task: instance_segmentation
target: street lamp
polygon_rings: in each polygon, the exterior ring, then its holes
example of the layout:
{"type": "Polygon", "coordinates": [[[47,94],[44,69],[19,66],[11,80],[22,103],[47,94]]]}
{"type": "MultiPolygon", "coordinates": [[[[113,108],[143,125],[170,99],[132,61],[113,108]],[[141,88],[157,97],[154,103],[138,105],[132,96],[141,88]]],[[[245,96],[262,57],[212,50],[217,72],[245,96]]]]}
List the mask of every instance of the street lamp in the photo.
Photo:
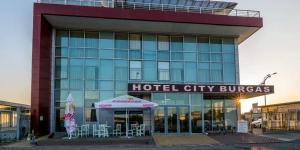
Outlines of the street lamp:
{"type": "MultiPolygon", "coordinates": [[[[271,74],[267,74],[264,78],[262,82],[261,81],[260,85],[265,85],[267,79],[271,78],[272,76],[277,74],[277,72],[275,72],[271,74]]],[[[265,105],[266,107],[266,95],[264,95],[264,99],[265,105]]]]}

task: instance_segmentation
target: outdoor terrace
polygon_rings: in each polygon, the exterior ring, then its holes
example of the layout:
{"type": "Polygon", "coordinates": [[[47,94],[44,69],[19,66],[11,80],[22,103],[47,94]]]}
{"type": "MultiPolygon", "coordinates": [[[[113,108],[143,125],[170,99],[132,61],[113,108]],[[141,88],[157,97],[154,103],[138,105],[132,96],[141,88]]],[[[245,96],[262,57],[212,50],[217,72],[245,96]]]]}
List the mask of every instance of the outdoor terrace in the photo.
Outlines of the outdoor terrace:
{"type": "Polygon", "coordinates": [[[67,0],[37,0],[38,3],[58,4],[63,5],[74,5],[83,6],[100,7],[104,7],[130,9],[136,10],[140,9],[145,10],[153,10],[162,11],[177,12],[196,13],[200,14],[223,15],[228,16],[249,17],[260,18],[260,12],[253,10],[247,10],[233,9],[238,3],[228,2],[215,1],[203,0],[123,0],[67,0]]]}

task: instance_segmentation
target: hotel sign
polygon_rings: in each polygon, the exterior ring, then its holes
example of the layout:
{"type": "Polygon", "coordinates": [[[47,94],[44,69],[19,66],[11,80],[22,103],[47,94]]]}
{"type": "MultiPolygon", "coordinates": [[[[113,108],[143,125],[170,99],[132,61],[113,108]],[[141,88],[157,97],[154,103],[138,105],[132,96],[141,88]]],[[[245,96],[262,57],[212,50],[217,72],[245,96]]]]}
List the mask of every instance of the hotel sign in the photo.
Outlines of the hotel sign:
{"type": "Polygon", "coordinates": [[[133,83],[129,83],[128,86],[128,91],[133,92],[191,92],[212,93],[256,93],[269,94],[274,93],[274,86],[266,85],[207,85],[187,84],[147,84],[133,83]]]}

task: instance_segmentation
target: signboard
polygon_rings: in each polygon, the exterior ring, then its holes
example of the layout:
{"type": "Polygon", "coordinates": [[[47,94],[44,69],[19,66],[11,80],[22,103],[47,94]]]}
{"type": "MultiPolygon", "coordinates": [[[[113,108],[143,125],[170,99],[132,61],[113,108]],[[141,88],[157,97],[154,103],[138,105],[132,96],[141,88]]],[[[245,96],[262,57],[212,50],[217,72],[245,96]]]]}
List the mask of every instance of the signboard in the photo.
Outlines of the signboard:
{"type": "Polygon", "coordinates": [[[248,133],[248,121],[243,120],[239,120],[238,123],[237,132],[240,133],[248,133]]]}
{"type": "Polygon", "coordinates": [[[274,93],[274,86],[264,85],[207,85],[187,84],[149,84],[133,83],[129,83],[128,86],[128,91],[135,92],[186,92],[191,92],[212,93],[254,93],[269,94],[274,93]]]}

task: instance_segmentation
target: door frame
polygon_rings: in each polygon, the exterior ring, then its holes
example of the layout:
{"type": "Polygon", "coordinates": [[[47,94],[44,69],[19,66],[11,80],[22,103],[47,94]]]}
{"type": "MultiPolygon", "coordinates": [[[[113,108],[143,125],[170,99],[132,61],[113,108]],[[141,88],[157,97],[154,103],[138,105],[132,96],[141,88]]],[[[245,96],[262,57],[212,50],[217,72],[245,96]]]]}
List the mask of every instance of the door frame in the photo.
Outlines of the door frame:
{"type": "Polygon", "coordinates": [[[164,132],[165,134],[169,134],[168,129],[169,122],[168,121],[168,108],[171,107],[175,107],[176,109],[176,113],[177,117],[176,120],[177,120],[176,122],[177,132],[173,132],[178,134],[183,133],[191,133],[191,106],[187,105],[162,105],[164,106],[159,106],[164,108],[164,132]],[[188,132],[181,132],[180,129],[180,115],[179,108],[182,107],[188,108],[189,119],[188,122],[188,132]]]}

